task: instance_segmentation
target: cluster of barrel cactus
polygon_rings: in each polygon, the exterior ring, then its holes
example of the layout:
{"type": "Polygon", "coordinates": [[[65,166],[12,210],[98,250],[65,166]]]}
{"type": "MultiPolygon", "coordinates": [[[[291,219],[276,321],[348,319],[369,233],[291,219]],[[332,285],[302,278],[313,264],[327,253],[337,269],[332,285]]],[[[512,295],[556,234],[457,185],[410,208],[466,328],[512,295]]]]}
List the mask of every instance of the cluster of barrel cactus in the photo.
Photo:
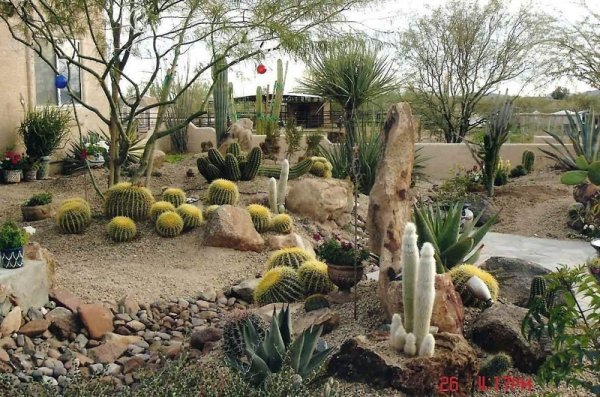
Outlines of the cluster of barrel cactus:
{"type": "Polygon", "coordinates": [[[314,259],[313,256],[303,249],[299,247],[288,247],[290,248],[285,248],[275,251],[269,258],[266,265],[267,270],[277,267],[283,266],[290,267],[294,269],[298,269],[304,262],[314,259]]]}
{"type": "Polygon", "coordinates": [[[307,260],[297,270],[300,279],[304,287],[305,294],[310,295],[319,293],[324,294],[331,292],[333,289],[333,284],[329,279],[327,267],[325,263],[315,260],[307,260]]]}
{"type": "Polygon", "coordinates": [[[258,173],[260,165],[262,161],[262,152],[260,148],[256,147],[252,149],[247,154],[242,152],[238,143],[234,141],[228,148],[225,157],[216,149],[209,149],[207,157],[202,157],[197,160],[197,166],[199,171],[205,178],[209,182],[219,179],[227,179],[233,181],[248,181],[254,179],[258,173]]]}
{"type": "Polygon", "coordinates": [[[147,218],[151,207],[155,200],[149,189],[142,186],[135,185],[126,182],[119,183],[111,187],[105,194],[105,213],[106,217],[111,219],[117,216],[125,216],[135,220],[143,220],[147,218]]]}
{"type": "Polygon", "coordinates": [[[330,307],[330,303],[328,299],[325,295],[316,293],[307,297],[304,303],[304,307],[306,312],[308,312],[324,308],[330,307]]]}
{"type": "Polygon", "coordinates": [[[184,222],[180,215],[173,211],[168,211],[163,213],[158,217],[156,221],[155,228],[158,234],[163,237],[174,237],[178,235],[183,231],[184,227],[184,222]]]}
{"type": "Polygon", "coordinates": [[[326,178],[332,178],[332,171],[333,167],[331,163],[327,159],[323,157],[312,157],[313,164],[310,170],[310,173],[316,176],[326,178]]]}
{"type": "Polygon", "coordinates": [[[216,179],[210,184],[208,189],[207,200],[209,205],[235,205],[239,198],[239,192],[236,184],[229,180],[225,179],[216,179]]]}
{"type": "Polygon", "coordinates": [[[533,152],[528,150],[525,150],[522,155],[522,162],[510,171],[510,176],[514,178],[526,175],[534,170],[534,166],[535,156],[533,152]]]}
{"type": "Polygon", "coordinates": [[[133,240],[137,234],[137,228],[135,222],[130,218],[123,216],[117,216],[110,220],[107,226],[107,231],[109,236],[113,241],[118,242],[127,242],[133,240]]]}
{"type": "Polygon", "coordinates": [[[480,367],[478,375],[483,377],[487,380],[492,381],[494,377],[499,377],[505,374],[512,366],[512,359],[508,354],[504,353],[499,353],[490,357],[483,362],[480,367]]]}
{"type": "Polygon", "coordinates": [[[162,213],[170,211],[175,211],[175,206],[169,202],[165,201],[158,201],[153,204],[150,209],[149,214],[150,218],[154,223],[162,213]]]}
{"type": "Polygon", "coordinates": [[[234,359],[242,357],[246,354],[246,345],[243,333],[244,326],[248,321],[252,323],[258,334],[261,339],[264,338],[267,325],[259,315],[249,310],[235,310],[227,316],[223,329],[223,350],[226,356],[230,359],[234,359]]]}
{"type": "Polygon", "coordinates": [[[80,198],[71,198],[62,203],[57,212],[56,221],[58,227],[61,232],[67,234],[80,234],[91,224],[91,209],[88,203],[84,200],[80,198]]]}
{"type": "Polygon", "coordinates": [[[182,218],[184,225],[184,230],[189,230],[198,227],[203,221],[203,215],[201,209],[191,204],[182,204],[176,208],[176,213],[182,218]]]}
{"type": "Polygon", "coordinates": [[[254,301],[261,306],[271,303],[281,302],[288,303],[299,301],[304,297],[304,288],[296,270],[291,267],[285,266],[278,266],[267,271],[257,286],[254,293],[254,301]]]}
{"type": "Polygon", "coordinates": [[[465,306],[474,306],[479,307],[484,303],[475,296],[473,294],[467,286],[466,284],[469,279],[474,276],[480,278],[487,287],[494,302],[497,298],[499,293],[499,285],[496,279],[488,272],[476,266],[469,264],[463,264],[453,268],[448,272],[451,278],[456,291],[460,294],[462,301],[465,306]]]}
{"type": "Polygon", "coordinates": [[[168,188],[163,191],[162,196],[162,200],[170,203],[176,208],[185,203],[187,198],[185,193],[182,189],[176,188],[168,188]]]}
{"type": "Polygon", "coordinates": [[[268,231],[271,227],[271,214],[268,208],[264,206],[257,204],[252,204],[247,207],[247,209],[250,215],[256,231],[260,233],[268,231]]]}

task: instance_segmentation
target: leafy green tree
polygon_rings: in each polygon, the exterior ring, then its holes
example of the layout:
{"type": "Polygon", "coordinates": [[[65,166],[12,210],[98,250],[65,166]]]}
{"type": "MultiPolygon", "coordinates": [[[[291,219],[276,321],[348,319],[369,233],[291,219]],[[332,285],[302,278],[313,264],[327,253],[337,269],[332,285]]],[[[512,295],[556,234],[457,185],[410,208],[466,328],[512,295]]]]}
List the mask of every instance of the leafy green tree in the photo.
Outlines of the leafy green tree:
{"type": "Polygon", "coordinates": [[[557,100],[561,100],[567,98],[569,95],[569,91],[566,87],[558,86],[552,91],[551,96],[553,99],[557,100]]]}

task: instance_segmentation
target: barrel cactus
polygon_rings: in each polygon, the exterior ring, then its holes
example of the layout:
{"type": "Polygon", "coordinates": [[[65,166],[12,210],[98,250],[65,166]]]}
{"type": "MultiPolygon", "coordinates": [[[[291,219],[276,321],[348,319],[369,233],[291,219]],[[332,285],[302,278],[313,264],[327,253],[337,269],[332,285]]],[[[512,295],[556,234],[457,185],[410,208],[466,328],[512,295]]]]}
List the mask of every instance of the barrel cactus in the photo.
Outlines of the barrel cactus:
{"type": "Polygon", "coordinates": [[[65,201],[57,211],[56,222],[61,232],[67,234],[80,234],[91,224],[91,210],[89,205],[85,200],[77,198],[78,199],[72,199],[65,201]]]}
{"type": "Polygon", "coordinates": [[[257,304],[261,306],[271,303],[275,303],[279,302],[288,303],[299,301],[304,297],[304,289],[296,271],[292,267],[281,266],[272,269],[265,273],[264,277],[260,281],[254,293],[254,299],[257,304]]]}
{"type": "Polygon", "coordinates": [[[162,213],[169,211],[175,211],[175,208],[173,204],[169,202],[165,201],[159,201],[155,203],[150,207],[149,215],[152,221],[155,222],[162,213]]]}
{"type": "Polygon", "coordinates": [[[288,248],[284,248],[276,251],[272,254],[268,260],[267,265],[267,270],[282,266],[289,267],[296,269],[300,267],[306,261],[314,259],[310,254],[303,249],[299,247],[292,247],[288,248]]]}
{"type": "Polygon", "coordinates": [[[176,208],[185,203],[186,201],[186,196],[185,192],[181,189],[177,188],[168,188],[163,191],[162,196],[162,200],[170,203],[176,208]]]}
{"type": "Polygon", "coordinates": [[[271,214],[268,208],[264,206],[257,204],[252,204],[247,207],[247,209],[250,215],[253,223],[256,230],[260,233],[268,231],[271,225],[271,214]]]}
{"type": "Polygon", "coordinates": [[[157,219],[155,227],[158,234],[164,237],[174,237],[178,235],[182,232],[184,227],[184,223],[180,215],[173,211],[169,211],[161,214],[157,219]]]}
{"type": "Polygon", "coordinates": [[[126,242],[130,241],[135,238],[137,232],[137,228],[135,222],[130,218],[122,216],[117,216],[110,221],[107,226],[107,231],[109,236],[113,241],[118,242],[126,242]]]}
{"type": "Polygon", "coordinates": [[[272,218],[271,223],[271,230],[278,233],[287,234],[291,233],[293,228],[293,220],[290,215],[284,214],[278,214],[272,218]]]}
{"type": "Polygon", "coordinates": [[[304,286],[305,294],[310,295],[318,293],[325,294],[333,290],[333,285],[330,280],[328,274],[327,266],[325,263],[315,260],[307,260],[297,270],[299,278],[304,286]]]}
{"type": "Polygon", "coordinates": [[[504,353],[499,353],[492,356],[483,362],[479,370],[479,375],[491,381],[495,377],[500,377],[506,373],[512,366],[512,359],[508,354],[504,353]]]}
{"type": "Polygon", "coordinates": [[[476,266],[469,264],[464,264],[452,268],[449,272],[450,276],[452,279],[455,289],[461,296],[464,306],[478,306],[482,303],[477,298],[473,296],[469,289],[467,288],[466,283],[472,276],[477,276],[483,281],[490,291],[491,296],[494,301],[497,299],[499,291],[499,286],[497,280],[488,272],[476,266]]]}
{"type": "Polygon", "coordinates": [[[208,195],[207,197],[209,205],[235,205],[239,198],[239,193],[236,184],[228,180],[224,179],[217,179],[211,183],[208,189],[208,195]]]}
{"type": "Polygon", "coordinates": [[[310,173],[318,177],[331,178],[332,174],[332,169],[333,169],[332,165],[326,158],[322,157],[312,157],[313,164],[310,170],[310,173]]]}
{"type": "Polygon", "coordinates": [[[522,155],[522,164],[525,170],[529,173],[534,169],[535,154],[531,151],[527,150],[525,150],[522,155]]]}
{"type": "Polygon", "coordinates": [[[189,230],[195,228],[200,225],[203,221],[203,217],[202,212],[199,208],[191,204],[183,204],[176,208],[176,213],[182,218],[184,225],[184,230],[189,230]]]}
{"type": "Polygon", "coordinates": [[[135,220],[143,220],[147,218],[150,208],[155,201],[149,189],[129,183],[120,183],[110,188],[105,195],[105,215],[111,219],[117,216],[126,216],[135,220]]]}
{"type": "Polygon", "coordinates": [[[314,294],[307,297],[304,304],[305,311],[308,312],[316,310],[323,308],[327,308],[330,307],[330,303],[326,296],[322,294],[314,294]]]}
{"type": "Polygon", "coordinates": [[[231,359],[234,359],[242,357],[246,354],[246,346],[243,334],[243,328],[247,321],[251,322],[259,335],[260,339],[264,338],[267,325],[259,315],[248,310],[236,310],[227,316],[223,329],[223,350],[226,356],[231,359]]]}

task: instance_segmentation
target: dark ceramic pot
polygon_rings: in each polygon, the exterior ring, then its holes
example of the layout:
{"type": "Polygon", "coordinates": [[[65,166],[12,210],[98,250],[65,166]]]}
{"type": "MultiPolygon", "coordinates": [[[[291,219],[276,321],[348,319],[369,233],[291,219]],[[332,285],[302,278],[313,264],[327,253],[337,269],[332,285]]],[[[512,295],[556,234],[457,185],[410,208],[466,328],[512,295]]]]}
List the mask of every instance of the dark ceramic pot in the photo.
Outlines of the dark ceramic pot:
{"type": "Polygon", "coordinates": [[[10,269],[15,269],[19,268],[23,266],[23,259],[24,255],[23,251],[23,247],[18,248],[0,250],[0,263],[3,268],[10,269]]]}
{"type": "Polygon", "coordinates": [[[363,265],[353,266],[340,266],[328,264],[328,276],[332,283],[338,287],[340,291],[345,292],[349,292],[352,287],[353,287],[362,279],[364,266],[363,265]]]}

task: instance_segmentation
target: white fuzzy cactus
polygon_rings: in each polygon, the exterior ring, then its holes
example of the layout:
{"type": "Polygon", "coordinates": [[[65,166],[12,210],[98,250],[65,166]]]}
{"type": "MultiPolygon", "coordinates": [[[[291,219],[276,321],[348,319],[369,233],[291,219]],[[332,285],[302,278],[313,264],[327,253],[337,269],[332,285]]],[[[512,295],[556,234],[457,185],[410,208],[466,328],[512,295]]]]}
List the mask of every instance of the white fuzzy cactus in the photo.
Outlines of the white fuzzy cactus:
{"type": "Polygon", "coordinates": [[[419,356],[433,356],[435,347],[435,340],[432,334],[430,325],[435,297],[435,275],[436,271],[433,246],[429,243],[424,244],[419,255],[417,247],[417,238],[415,225],[407,222],[402,243],[402,273],[404,316],[404,327],[400,314],[394,314],[391,327],[390,340],[392,347],[398,351],[404,351],[407,355],[414,356],[417,352],[419,356]]]}
{"type": "Polygon", "coordinates": [[[278,208],[277,191],[277,182],[275,178],[271,177],[269,180],[269,203],[270,209],[274,214],[278,214],[279,212],[278,208]]]}

